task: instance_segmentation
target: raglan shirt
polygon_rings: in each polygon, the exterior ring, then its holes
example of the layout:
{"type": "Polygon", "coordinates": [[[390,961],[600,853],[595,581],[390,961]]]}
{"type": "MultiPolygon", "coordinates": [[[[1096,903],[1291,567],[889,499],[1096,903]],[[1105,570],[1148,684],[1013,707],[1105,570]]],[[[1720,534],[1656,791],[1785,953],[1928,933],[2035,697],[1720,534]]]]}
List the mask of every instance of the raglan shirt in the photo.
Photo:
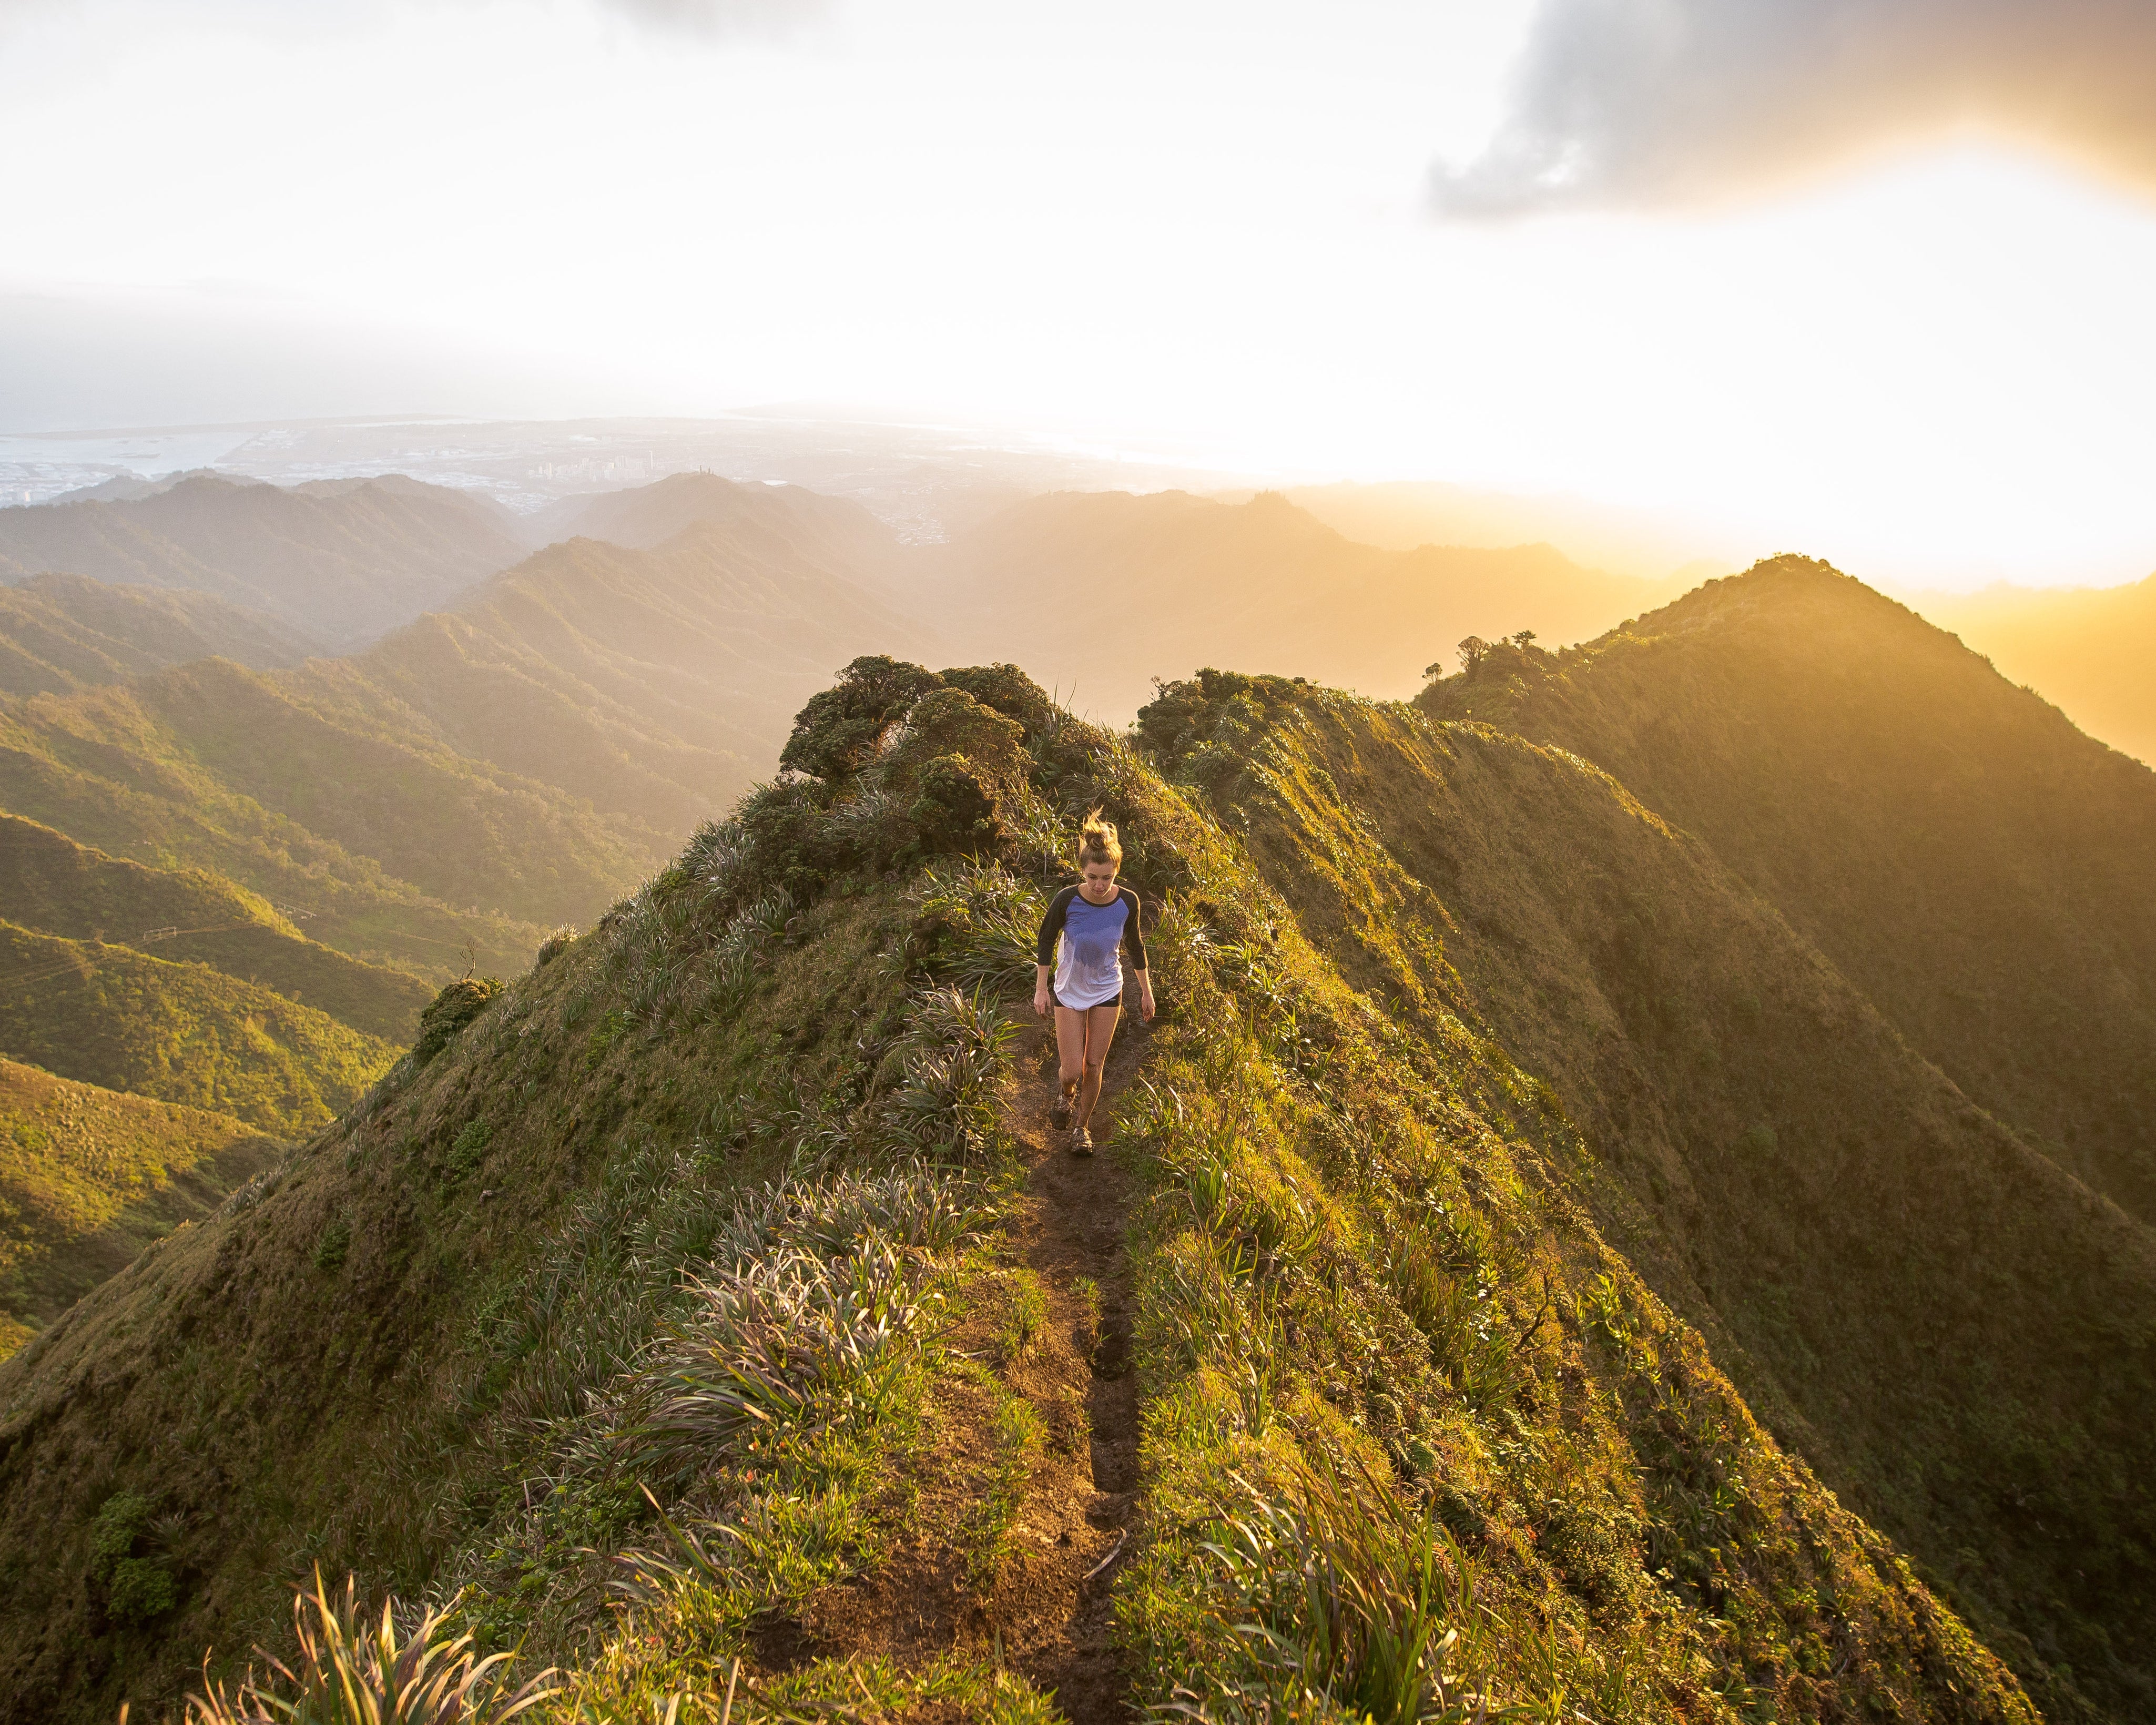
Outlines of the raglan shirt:
{"type": "Polygon", "coordinates": [[[1110,1003],[1122,992],[1119,954],[1127,953],[1133,970],[1145,971],[1147,961],[1142,937],[1140,901],[1131,889],[1119,886],[1115,898],[1102,905],[1090,902],[1075,885],[1057,894],[1042,922],[1037,940],[1037,963],[1055,966],[1053,998],[1062,1006],[1081,1010],[1110,1003]]]}

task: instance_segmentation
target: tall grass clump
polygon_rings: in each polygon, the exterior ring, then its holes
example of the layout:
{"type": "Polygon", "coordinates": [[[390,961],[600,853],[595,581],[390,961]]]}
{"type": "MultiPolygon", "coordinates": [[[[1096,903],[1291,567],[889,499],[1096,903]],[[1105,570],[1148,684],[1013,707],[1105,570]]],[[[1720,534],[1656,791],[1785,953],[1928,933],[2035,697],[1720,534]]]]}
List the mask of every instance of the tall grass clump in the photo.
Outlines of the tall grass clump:
{"type": "Polygon", "coordinates": [[[1298,1466],[1286,1487],[1267,1493],[1251,1487],[1247,1502],[1222,1520],[1202,1550],[1215,1567],[1215,1604],[1246,1647],[1250,1670],[1214,1691],[1211,1716],[1225,1720],[1297,1717],[1314,1702],[1371,1725],[1424,1725],[1486,1718],[1489,1618],[1476,1604],[1475,1567],[1450,1531],[1401,1508],[1386,1482],[1353,1473],[1298,1466]]]}
{"type": "Polygon", "coordinates": [[[187,1702],[189,1725],[503,1725],[554,1697],[553,1671],[542,1671],[512,1692],[506,1687],[515,1656],[505,1653],[480,1657],[470,1635],[453,1630],[449,1609],[429,1610],[406,1632],[398,1627],[395,1600],[385,1601],[377,1621],[362,1611],[352,1577],[339,1596],[330,1595],[317,1568],[312,1590],[295,1594],[294,1609],[297,1653],[290,1663],[263,1653],[264,1669],[250,1668],[232,1689],[212,1681],[187,1702]]]}

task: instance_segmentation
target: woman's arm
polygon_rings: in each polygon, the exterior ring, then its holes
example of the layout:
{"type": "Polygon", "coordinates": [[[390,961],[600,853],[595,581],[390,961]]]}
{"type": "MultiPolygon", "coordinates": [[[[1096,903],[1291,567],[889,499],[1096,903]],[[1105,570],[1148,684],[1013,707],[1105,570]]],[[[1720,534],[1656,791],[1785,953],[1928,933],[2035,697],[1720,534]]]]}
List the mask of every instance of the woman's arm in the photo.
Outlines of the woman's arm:
{"type": "Polygon", "coordinates": [[[1036,937],[1036,986],[1033,1006],[1038,1016],[1048,1016],[1052,999],[1050,985],[1057,940],[1064,928],[1069,904],[1075,893],[1075,888],[1066,888],[1056,895],[1045,916],[1036,937]]]}
{"type": "Polygon", "coordinates": [[[1122,889],[1127,901],[1127,913],[1122,943],[1138,987],[1142,1016],[1149,1023],[1155,1016],[1156,1008],[1142,931],[1142,906],[1137,895],[1127,887],[1122,889]]]}

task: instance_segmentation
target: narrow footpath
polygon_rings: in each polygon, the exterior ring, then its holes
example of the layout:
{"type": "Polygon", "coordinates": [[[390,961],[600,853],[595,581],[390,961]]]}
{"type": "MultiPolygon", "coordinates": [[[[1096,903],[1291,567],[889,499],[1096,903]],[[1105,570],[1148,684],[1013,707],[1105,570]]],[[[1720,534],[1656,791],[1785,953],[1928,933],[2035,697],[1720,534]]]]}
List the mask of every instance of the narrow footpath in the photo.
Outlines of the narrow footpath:
{"type": "MultiPolygon", "coordinates": [[[[1017,1079],[1004,1106],[1004,1126],[1028,1168],[1023,1198],[1003,1240],[994,1286],[946,1339],[972,1375],[946,1376],[937,1391],[934,1431],[910,1489],[910,1527],[868,1574],[817,1595],[798,1617],[768,1621],[752,1639],[756,1666],[778,1671],[823,1655],[882,1656],[915,1668],[948,1649],[995,1659],[1050,1695],[1071,1725],[1116,1725],[1132,1717],[1112,1640],[1110,1604],[1116,1573],[1128,1553],[1137,1473],[1137,1396],[1129,1363],[1132,1292],[1124,1240],[1131,1181],[1109,1152],[1078,1158],[1046,1120],[1057,1085],[1054,1032],[1027,1015],[1014,1063],[1017,1079]],[[1024,1398],[1045,1437],[1024,1476],[991,1578],[970,1568],[965,1529],[993,1487],[994,1408],[1011,1395],[1024,1398]],[[1037,1290],[1046,1318],[1022,1349],[1008,1345],[1012,1314],[1025,1286],[1037,1290]]],[[[1137,1069],[1151,1033],[1133,1014],[1119,1028],[1094,1122],[1104,1138],[1117,1099],[1137,1069]]]]}

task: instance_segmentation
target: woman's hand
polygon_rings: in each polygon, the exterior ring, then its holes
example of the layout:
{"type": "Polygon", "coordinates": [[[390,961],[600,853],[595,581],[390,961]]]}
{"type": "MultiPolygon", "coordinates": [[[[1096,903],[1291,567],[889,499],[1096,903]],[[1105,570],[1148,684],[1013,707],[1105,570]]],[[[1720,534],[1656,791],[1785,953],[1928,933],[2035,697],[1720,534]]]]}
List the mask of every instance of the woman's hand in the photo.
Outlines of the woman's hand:
{"type": "Polygon", "coordinates": [[[1150,1024],[1156,1014],[1156,1006],[1152,986],[1148,978],[1142,981],[1140,991],[1142,1012],[1144,1021],[1150,1024]]]}
{"type": "Polygon", "coordinates": [[[1045,983],[1037,985],[1033,1004],[1037,1016],[1044,1018],[1048,1016],[1050,1008],[1050,994],[1048,987],[1045,983]]]}

